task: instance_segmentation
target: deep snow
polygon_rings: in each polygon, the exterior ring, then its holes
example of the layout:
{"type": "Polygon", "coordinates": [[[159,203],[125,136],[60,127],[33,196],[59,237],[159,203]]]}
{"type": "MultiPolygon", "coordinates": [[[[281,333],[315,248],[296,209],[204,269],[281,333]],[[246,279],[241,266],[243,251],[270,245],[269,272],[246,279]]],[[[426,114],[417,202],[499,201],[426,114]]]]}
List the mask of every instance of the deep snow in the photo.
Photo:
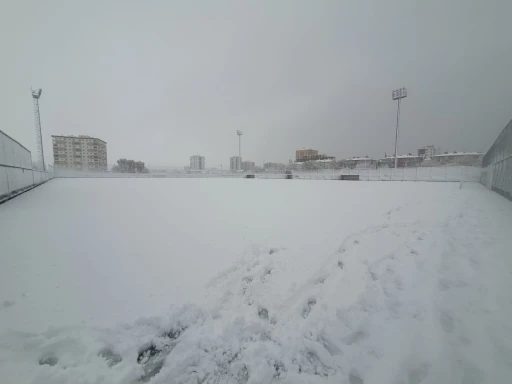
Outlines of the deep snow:
{"type": "Polygon", "coordinates": [[[126,383],[149,380],[153,383],[300,383],[507,383],[512,375],[512,257],[512,204],[476,183],[426,183],[219,179],[56,179],[0,206],[0,383],[126,383]]]}

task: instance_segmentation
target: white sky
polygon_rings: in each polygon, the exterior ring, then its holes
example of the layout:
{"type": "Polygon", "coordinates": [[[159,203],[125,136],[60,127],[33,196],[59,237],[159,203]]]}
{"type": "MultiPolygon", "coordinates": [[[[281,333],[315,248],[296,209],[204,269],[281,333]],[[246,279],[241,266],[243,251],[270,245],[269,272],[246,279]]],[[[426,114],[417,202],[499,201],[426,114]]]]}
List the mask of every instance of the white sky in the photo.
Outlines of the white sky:
{"type": "Polygon", "coordinates": [[[188,165],[190,154],[206,155],[207,167],[229,164],[229,157],[238,153],[237,129],[243,130],[243,160],[287,162],[298,148],[311,147],[338,158],[366,155],[380,157],[393,152],[397,104],[391,100],[391,89],[407,86],[410,96],[402,103],[400,152],[412,152],[429,143],[447,150],[486,151],[512,116],[512,36],[510,24],[511,0],[353,1],[101,1],[12,1],[0,0],[0,45],[2,49],[0,64],[0,128],[32,150],[35,160],[35,142],[30,87],[44,88],[40,103],[46,160],[53,164],[50,134],[89,134],[108,142],[108,163],[123,157],[140,160],[152,165],[188,165]]]}

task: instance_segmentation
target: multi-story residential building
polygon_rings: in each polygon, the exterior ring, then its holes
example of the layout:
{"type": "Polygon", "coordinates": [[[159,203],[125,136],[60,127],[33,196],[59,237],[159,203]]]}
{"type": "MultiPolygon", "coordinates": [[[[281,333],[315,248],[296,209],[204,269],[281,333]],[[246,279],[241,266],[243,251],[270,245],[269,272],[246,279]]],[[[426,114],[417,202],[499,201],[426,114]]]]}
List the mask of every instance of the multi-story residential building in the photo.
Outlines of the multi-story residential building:
{"type": "Polygon", "coordinates": [[[434,146],[433,145],[429,145],[418,149],[418,156],[420,156],[424,158],[432,158],[435,154],[436,156],[436,150],[434,146]]]}
{"type": "Polygon", "coordinates": [[[238,156],[234,156],[230,158],[230,170],[234,171],[241,170],[242,168],[242,158],[238,156]]]}
{"type": "Polygon", "coordinates": [[[283,171],[286,169],[286,165],[281,163],[266,162],[268,163],[264,163],[264,169],[268,171],[283,171]]]}
{"type": "Polygon", "coordinates": [[[243,161],[242,164],[242,169],[245,171],[250,171],[254,169],[255,167],[255,162],[249,161],[243,161]]]}
{"type": "Polygon", "coordinates": [[[205,170],[205,157],[203,156],[198,155],[194,155],[190,157],[190,169],[193,170],[205,170]]]}
{"type": "Polygon", "coordinates": [[[359,169],[376,168],[377,164],[377,160],[374,159],[367,156],[365,157],[355,157],[344,160],[342,160],[343,165],[352,169],[359,169]]]}
{"type": "MultiPolygon", "coordinates": [[[[423,157],[410,154],[406,155],[397,155],[397,167],[400,168],[413,167],[417,167],[421,165],[424,159],[423,157]]],[[[378,167],[387,167],[394,168],[395,162],[395,156],[388,156],[378,161],[378,167]]]]}
{"type": "Polygon", "coordinates": [[[85,171],[92,171],[107,172],[107,143],[100,139],[82,135],[78,136],[64,136],[52,135],[54,162],[54,167],[85,171]]]}
{"type": "Polygon", "coordinates": [[[303,148],[304,149],[296,150],[296,161],[301,161],[314,160],[314,158],[318,156],[318,151],[313,149],[303,148]]]}

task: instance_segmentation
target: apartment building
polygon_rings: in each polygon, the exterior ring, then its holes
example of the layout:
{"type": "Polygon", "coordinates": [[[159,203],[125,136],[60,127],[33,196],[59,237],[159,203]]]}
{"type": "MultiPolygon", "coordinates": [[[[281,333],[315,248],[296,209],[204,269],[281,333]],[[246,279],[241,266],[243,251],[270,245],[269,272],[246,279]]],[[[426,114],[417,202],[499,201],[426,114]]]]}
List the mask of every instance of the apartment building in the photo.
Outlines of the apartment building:
{"type": "Polygon", "coordinates": [[[435,154],[436,156],[436,150],[434,146],[433,145],[429,145],[418,149],[418,156],[420,156],[424,158],[432,158],[435,154]]]}
{"type": "Polygon", "coordinates": [[[251,161],[243,161],[242,164],[242,170],[246,171],[250,171],[254,169],[255,167],[255,162],[251,161]]]}
{"type": "Polygon", "coordinates": [[[313,149],[306,148],[302,148],[304,149],[296,150],[296,161],[304,161],[311,160],[318,156],[318,151],[313,149]]]}
{"type": "Polygon", "coordinates": [[[234,156],[230,158],[230,170],[233,171],[237,171],[242,169],[242,158],[238,156],[234,156]]]}
{"type": "Polygon", "coordinates": [[[190,169],[193,170],[205,170],[205,156],[195,155],[190,157],[190,169]]]}
{"type": "Polygon", "coordinates": [[[54,162],[54,167],[83,171],[107,172],[107,143],[100,139],[84,135],[76,136],[64,136],[52,135],[54,162]]]}

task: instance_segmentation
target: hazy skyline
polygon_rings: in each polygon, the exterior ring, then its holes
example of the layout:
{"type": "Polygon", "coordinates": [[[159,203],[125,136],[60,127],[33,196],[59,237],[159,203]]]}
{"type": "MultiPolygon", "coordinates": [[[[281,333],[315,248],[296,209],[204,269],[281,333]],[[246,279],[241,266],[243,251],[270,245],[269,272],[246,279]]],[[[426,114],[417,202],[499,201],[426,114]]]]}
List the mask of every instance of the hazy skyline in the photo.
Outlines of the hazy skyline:
{"type": "Polygon", "coordinates": [[[391,90],[407,86],[408,96],[401,105],[400,153],[416,152],[419,147],[432,144],[447,150],[486,151],[512,117],[512,35],[509,24],[511,1],[398,1],[307,1],[252,2],[236,1],[196,2],[174,1],[44,1],[3,1],[0,23],[1,62],[0,129],[29,148],[35,161],[35,138],[30,87],[43,89],[40,105],[46,162],[53,163],[51,135],[91,135],[107,142],[109,165],[124,157],[154,165],[185,166],[193,154],[205,155],[207,167],[229,165],[229,158],[238,153],[237,128],[243,131],[242,152],[243,160],[285,162],[294,158],[296,148],[310,147],[340,159],[355,156],[382,157],[393,153],[397,103],[391,99],[391,90]]]}

